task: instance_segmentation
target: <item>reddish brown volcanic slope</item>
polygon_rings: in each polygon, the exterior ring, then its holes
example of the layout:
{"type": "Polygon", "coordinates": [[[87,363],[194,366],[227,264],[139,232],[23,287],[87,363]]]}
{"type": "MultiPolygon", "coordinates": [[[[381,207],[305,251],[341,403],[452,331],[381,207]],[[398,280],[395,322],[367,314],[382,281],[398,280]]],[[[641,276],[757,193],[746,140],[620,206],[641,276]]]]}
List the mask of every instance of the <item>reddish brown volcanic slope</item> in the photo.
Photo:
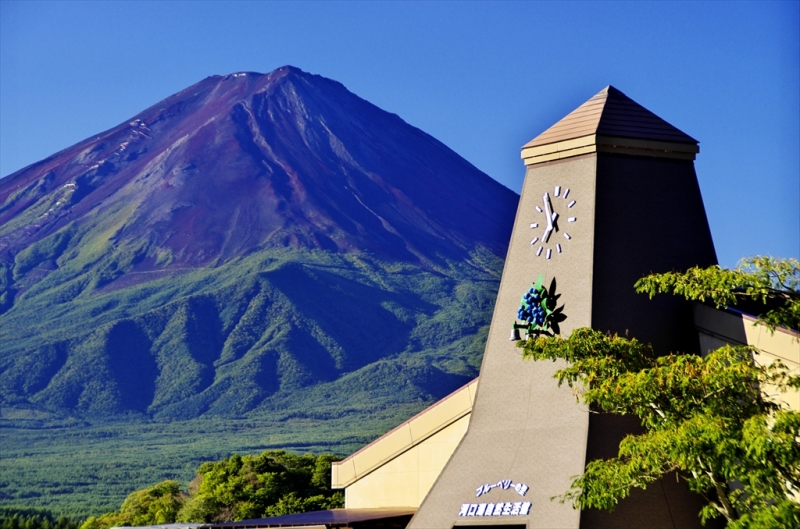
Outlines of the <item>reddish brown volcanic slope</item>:
{"type": "Polygon", "coordinates": [[[489,178],[434,138],[349,92],[340,83],[287,66],[267,74],[245,73],[210,77],[155,105],[117,127],[82,142],[0,180],[0,252],[7,258],[74,221],[78,227],[102,221],[113,230],[113,242],[147,241],[146,255],[135,265],[138,270],[155,267],[155,249],[172,252],[169,266],[181,267],[220,263],[265,247],[285,246],[343,252],[366,250],[378,256],[412,262],[423,262],[445,258],[462,259],[477,245],[503,257],[518,195],[489,178]]]}

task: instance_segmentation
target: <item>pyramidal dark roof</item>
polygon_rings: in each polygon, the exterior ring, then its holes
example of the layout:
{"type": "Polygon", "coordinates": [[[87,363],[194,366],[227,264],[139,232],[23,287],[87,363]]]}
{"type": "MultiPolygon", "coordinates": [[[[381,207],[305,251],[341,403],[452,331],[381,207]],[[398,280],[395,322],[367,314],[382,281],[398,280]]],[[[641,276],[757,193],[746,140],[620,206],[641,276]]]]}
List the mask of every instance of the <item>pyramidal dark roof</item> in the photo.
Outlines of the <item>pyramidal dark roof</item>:
{"type": "Polygon", "coordinates": [[[617,89],[609,85],[541,134],[526,144],[523,148],[534,147],[573,139],[591,135],[611,136],[681,143],[699,143],[695,139],[686,134],[634,101],[617,89]]]}

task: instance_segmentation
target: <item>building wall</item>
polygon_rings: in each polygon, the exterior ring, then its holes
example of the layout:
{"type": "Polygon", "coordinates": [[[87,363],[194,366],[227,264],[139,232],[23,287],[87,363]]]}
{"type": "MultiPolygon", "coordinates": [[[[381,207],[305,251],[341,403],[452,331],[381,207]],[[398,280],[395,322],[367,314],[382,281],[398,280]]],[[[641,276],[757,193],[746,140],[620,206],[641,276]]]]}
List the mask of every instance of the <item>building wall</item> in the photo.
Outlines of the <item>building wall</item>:
{"type": "MultiPolygon", "coordinates": [[[[756,324],[756,319],[749,315],[719,310],[697,303],[694,307],[694,320],[699,334],[701,353],[705,354],[726,344],[739,345],[751,345],[757,347],[761,352],[755,356],[755,361],[763,365],[768,365],[777,360],[783,361],[795,376],[800,374],[800,333],[778,328],[772,334],[764,325],[756,324]]],[[[800,391],[794,390],[782,393],[775,388],[765,388],[776,400],[793,410],[800,411],[800,391]]]]}
{"type": "Polygon", "coordinates": [[[419,444],[414,446],[349,486],[345,490],[345,508],[356,508],[418,507],[427,494],[467,430],[470,416],[464,416],[419,444]]]}
{"type": "Polygon", "coordinates": [[[332,465],[332,488],[345,490],[345,508],[361,508],[418,507],[467,431],[478,380],[476,379],[424,410],[347,458],[332,465]]]}

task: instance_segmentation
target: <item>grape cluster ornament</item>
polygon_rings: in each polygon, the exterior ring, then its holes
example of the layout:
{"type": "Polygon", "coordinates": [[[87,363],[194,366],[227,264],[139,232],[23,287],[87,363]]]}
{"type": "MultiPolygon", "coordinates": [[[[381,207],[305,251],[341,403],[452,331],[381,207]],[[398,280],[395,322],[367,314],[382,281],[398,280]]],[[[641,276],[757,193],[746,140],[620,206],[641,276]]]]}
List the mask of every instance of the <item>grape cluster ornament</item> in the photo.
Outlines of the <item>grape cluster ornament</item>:
{"type": "Polygon", "coordinates": [[[556,284],[555,277],[551,281],[549,290],[542,283],[542,276],[540,275],[537,280],[522,296],[516,319],[512,326],[511,341],[520,341],[519,329],[525,329],[525,337],[544,335],[552,336],[560,333],[559,323],[566,319],[563,310],[564,306],[556,307],[560,294],[555,294],[556,284]]]}

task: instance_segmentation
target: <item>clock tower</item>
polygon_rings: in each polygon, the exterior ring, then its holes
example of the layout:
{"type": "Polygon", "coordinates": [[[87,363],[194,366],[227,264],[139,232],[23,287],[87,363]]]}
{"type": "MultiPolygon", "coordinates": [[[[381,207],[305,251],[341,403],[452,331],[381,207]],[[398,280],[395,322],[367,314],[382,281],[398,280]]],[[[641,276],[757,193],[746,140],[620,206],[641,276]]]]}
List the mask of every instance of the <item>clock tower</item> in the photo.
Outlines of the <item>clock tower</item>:
{"type": "Polygon", "coordinates": [[[627,418],[590,414],[566,386],[559,388],[552,376],[561,363],[523,361],[514,340],[520,333],[569,333],[580,326],[625,335],[653,344],[658,353],[695,352],[699,350],[689,305],[676,297],[649,298],[634,292],[633,283],[646,274],[716,264],[716,257],[692,160],[699,151],[698,142],[610,86],[521,148],[526,174],[484,356],[468,431],[409,525],[410,529],[449,529],[462,526],[512,526],[523,529],[647,527],[652,528],[701,528],[698,515],[703,502],[673,478],[658,481],[643,491],[637,489],[612,513],[576,510],[551,498],[565,492],[590,459],[613,457],[624,434],[636,432],[639,424],[627,418]]]}

